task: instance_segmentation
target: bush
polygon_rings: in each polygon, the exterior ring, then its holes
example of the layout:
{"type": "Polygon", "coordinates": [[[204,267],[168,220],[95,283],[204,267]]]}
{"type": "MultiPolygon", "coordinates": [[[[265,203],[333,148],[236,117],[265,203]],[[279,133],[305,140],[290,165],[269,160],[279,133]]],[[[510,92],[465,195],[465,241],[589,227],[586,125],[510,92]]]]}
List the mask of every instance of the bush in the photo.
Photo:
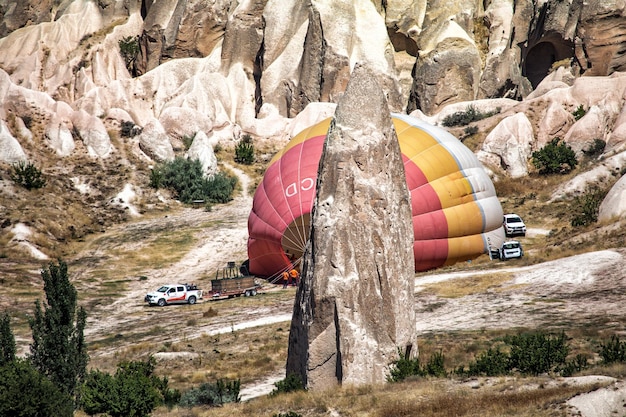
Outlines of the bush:
{"type": "Polygon", "coordinates": [[[478,127],[476,126],[469,126],[465,128],[464,131],[465,136],[471,136],[477,133],[478,131],[478,127]]]}
{"type": "Polygon", "coordinates": [[[205,383],[196,388],[190,390],[184,393],[181,398],[179,404],[184,407],[191,407],[200,405],[217,406],[227,403],[239,402],[240,380],[226,381],[219,379],[213,384],[209,383],[205,383]]]}
{"type": "Polygon", "coordinates": [[[486,351],[478,355],[477,359],[469,364],[469,370],[465,373],[469,376],[499,376],[508,374],[511,370],[509,363],[509,356],[498,348],[490,348],[486,351]]]}
{"type": "Polygon", "coordinates": [[[278,381],[274,383],[275,389],[269,394],[273,396],[281,393],[286,393],[300,390],[304,390],[304,386],[300,376],[292,373],[288,375],[284,380],[278,381]]]}
{"type": "Polygon", "coordinates": [[[35,165],[30,162],[21,161],[12,165],[12,170],[10,177],[15,183],[27,189],[28,190],[41,188],[45,186],[46,182],[42,175],[42,173],[35,165]]]}
{"type": "Polygon", "coordinates": [[[583,150],[583,152],[587,157],[592,158],[596,157],[602,154],[606,146],[606,142],[604,140],[596,138],[593,142],[588,148],[583,150]]]}
{"type": "Polygon", "coordinates": [[[154,369],[156,362],[151,356],[147,361],[133,361],[120,363],[114,376],[105,373],[98,370],[90,371],[87,375],[85,382],[81,388],[81,408],[88,414],[92,415],[105,413],[112,417],[123,417],[127,416],[146,417],[158,406],[162,404],[174,405],[179,399],[181,395],[177,391],[169,389],[167,378],[160,378],[154,375],[154,369]]]}
{"type": "Polygon", "coordinates": [[[414,376],[424,376],[424,374],[420,363],[419,358],[407,358],[398,350],[399,355],[399,359],[393,363],[390,369],[390,373],[387,379],[390,382],[399,382],[404,380],[409,377],[414,376]]]}
{"type": "Polygon", "coordinates": [[[572,114],[576,121],[577,121],[583,117],[586,113],[586,111],[581,103],[572,114]]]}
{"type": "Polygon", "coordinates": [[[510,369],[516,369],[523,374],[538,375],[552,371],[565,363],[569,350],[565,334],[563,332],[557,336],[552,336],[541,333],[527,333],[514,336],[508,336],[503,340],[512,347],[509,358],[509,365],[510,369]]]}
{"type": "Polygon", "coordinates": [[[588,356],[581,354],[577,354],[573,360],[566,362],[560,371],[561,376],[567,377],[572,376],[575,372],[580,372],[588,367],[588,356]]]}
{"type": "Polygon", "coordinates": [[[135,63],[139,53],[139,40],[137,37],[129,36],[119,40],[118,45],[120,49],[120,53],[123,59],[124,59],[125,65],[128,70],[133,76],[137,75],[135,63]]]}
{"type": "Polygon", "coordinates": [[[561,139],[555,138],[541,149],[532,153],[532,162],[542,175],[553,174],[564,174],[569,172],[576,167],[578,162],[575,153],[570,146],[563,142],[559,143],[561,139]]]}
{"type": "Polygon", "coordinates": [[[603,364],[609,364],[619,362],[626,362],[626,342],[620,341],[619,337],[615,335],[612,335],[611,340],[606,343],[601,344],[601,348],[599,353],[601,360],[603,364]]]}
{"type": "Polygon", "coordinates": [[[465,111],[456,112],[449,115],[445,117],[442,121],[442,125],[446,127],[461,126],[466,125],[472,122],[481,120],[485,118],[490,117],[500,112],[499,108],[494,111],[490,112],[483,113],[478,110],[473,106],[469,105],[465,111]]]}
{"type": "Polygon", "coordinates": [[[191,160],[179,157],[176,157],[174,160],[160,164],[152,170],[150,177],[150,186],[157,189],[162,188],[171,189],[179,200],[184,203],[190,203],[196,200],[203,200],[212,203],[225,203],[231,200],[237,181],[236,177],[230,177],[222,173],[218,173],[210,178],[205,178],[201,164],[198,159],[191,160]]]}
{"type": "Polygon", "coordinates": [[[58,417],[72,417],[74,409],[72,398],[67,394],[63,392],[25,360],[18,359],[0,367],[0,416],[25,417],[53,416],[58,417]]]}
{"type": "Polygon", "coordinates": [[[235,162],[240,163],[246,165],[251,165],[254,161],[254,147],[252,142],[252,138],[248,135],[244,135],[242,139],[235,147],[235,162]]]}
{"type": "Polygon", "coordinates": [[[572,226],[576,227],[589,225],[596,222],[598,218],[599,210],[600,205],[606,195],[606,191],[601,190],[597,188],[591,188],[585,192],[585,194],[576,197],[573,204],[573,216],[571,222],[572,226]]]}
{"type": "Polygon", "coordinates": [[[390,373],[386,379],[390,382],[399,382],[404,380],[409,377],[415,376],[420,377],[428,376],[441,377],[445,377],[447,374],[444,364],[444,356],[441,351],[433,353],[432,355],[424,366],[421,365],[419,358],[406,358],[399,348],[398,352],[399,358],[397,361],[393,362],[390,368],[390,373]]]}
{"type": "Polygon", "coordinates": [[[434,353],[429,359],[422,372],[427,375],[437,377],[445,377],[447,374],[444,364],[444,354],[440,351],[434,353]]]}
{"type": "Polygon", "coordinates": [[[123,121],[121,124],[121,128],[120,132],[122,137],[127,137],[131,138],[138,135],[142,133],[142,128],[136,125],[131,121],[123,121]]]}

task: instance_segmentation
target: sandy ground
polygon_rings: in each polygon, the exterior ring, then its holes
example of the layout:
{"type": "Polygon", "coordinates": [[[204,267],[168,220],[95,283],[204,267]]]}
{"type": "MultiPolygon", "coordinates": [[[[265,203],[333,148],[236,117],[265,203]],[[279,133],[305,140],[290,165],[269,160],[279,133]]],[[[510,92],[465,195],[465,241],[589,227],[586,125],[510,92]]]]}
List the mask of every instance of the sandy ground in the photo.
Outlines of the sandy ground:
{"type": "MultiPolygon", "coordinates": [[[[494,260],[494,270],[448,272],[417,277],[415,294],[418,332],[424,337],[434,332],[520,327],[548,329],[569,322],[594,324],[599,319],[610,325],[613,317],[617,328],[621,322],[617,319],[626,316],[626,266],[625,249],[595,252],[525,267],[516,267],[494,260]],[[451,280],[478,280],[495,274],[500,277],[485,291],[454,298],[440,298],[433,285],[451,280]]],[[[195,282],[198,276],[223,267],[225,260],[246,259],[247,221],[252,202],[251,196],[245,192],[229,204],[217,207],[211,212],[195,209],[186,209],[162,219],[140,220],[119,228],[146,228],[160,222],[172,227],[178,224],[206,224],[219,219],[214,226],[203,228],[197,237],[199,243],[176,264],[164,269],[145,272],[148,279],[108,304],[97,305],[90,311],[86,335],[93,338],[111,334],[124,328],[139,328],[158,317],[164,327],[177,321],[176,314],[164,315],[159,308],[148,309],[142,301],[146,292],[168,282],[195,282]]],[[[210,326],[195,328],[193,334],[184,334],[186,338],[207,334],[213,334],[290,320],[293,302],[285,302],[281,305],[253,311],[238,311],[210,326]]],[[[622,413],[626,394],[625,382],[616,380],[612,386],[571,400],[572,414],[587,417],[608,416],[615,412],[622,413]]],[[[274,387],[273,382],[284,378],[284,372],[278,369],[274,374],[265,376],[252,386],[242,386],[243,400],[269,393],[274,387]]],[[[249,181],[243,172],[231,167],[239,176],[245,191],[249,187],[249,181]]],[[[99,248],[94,248],[81,256],[96,256],[99,248]]],[[[97,355],[115,354],[110,351],[100,350],[97,355]]],[[[543,233],[542,229],[534,229],[528,233],[543,233]]]]}

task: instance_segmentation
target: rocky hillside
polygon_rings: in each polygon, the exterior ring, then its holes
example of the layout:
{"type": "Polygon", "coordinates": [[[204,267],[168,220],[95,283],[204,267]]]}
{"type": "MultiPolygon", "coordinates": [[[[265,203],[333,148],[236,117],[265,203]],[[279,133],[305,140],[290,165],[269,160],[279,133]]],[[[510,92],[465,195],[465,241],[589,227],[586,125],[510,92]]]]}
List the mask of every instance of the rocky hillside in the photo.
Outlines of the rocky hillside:
{"type": "MultiPolygon", "coordinates": [[[[600,208],[600,221],[612,225],[626,210],[624,163],[626,156],[626,54],[626,5],[621,1],[546,0],[439,1],[413,0],[257,0],[253,1],[145,0],[49,0],[12,2],[0,0],[0,240],[5,271],[19,270],[17,259],[44,259],[68,254],[67,243],[122,221],[176,204],[147,186],[150,166],[185,155],[201,158],[207,171],[216,170],[215,148],[228,150],[245,134],[270,153],[304,127],[331,114],[357,62],[372,68],[388,99],[390,111],[408,113],[437,125],[450,125],[448,117],[469,111],[488,116],[449,129],[475,151],[496,182],[521,184],[536,174],[530,156],[558,136],[585,162],[553,189],[544,201],[565,203],[595,187],[611,189],[600,208]],[[11,164],[27,160],[41,169],[47,181],[44,188],[27,191],[10,180],[11,164]],[[599,151],[588,157],[592,147],[599,151]]],[[[534,181],[531,189],[510,198],[536,196],[547,190],[543,181],[534,181]]]]}

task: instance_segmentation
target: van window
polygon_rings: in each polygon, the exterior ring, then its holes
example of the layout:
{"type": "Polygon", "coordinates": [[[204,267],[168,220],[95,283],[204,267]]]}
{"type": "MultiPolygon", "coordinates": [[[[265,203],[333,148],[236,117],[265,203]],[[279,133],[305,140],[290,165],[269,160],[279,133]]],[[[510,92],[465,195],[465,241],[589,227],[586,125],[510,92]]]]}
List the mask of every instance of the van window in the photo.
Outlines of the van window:
{"type": "Polygon", "coordinates": [[[514,249],[519,248],[519,243],[505,243],[503,246],[504,249],[514,249]]]}

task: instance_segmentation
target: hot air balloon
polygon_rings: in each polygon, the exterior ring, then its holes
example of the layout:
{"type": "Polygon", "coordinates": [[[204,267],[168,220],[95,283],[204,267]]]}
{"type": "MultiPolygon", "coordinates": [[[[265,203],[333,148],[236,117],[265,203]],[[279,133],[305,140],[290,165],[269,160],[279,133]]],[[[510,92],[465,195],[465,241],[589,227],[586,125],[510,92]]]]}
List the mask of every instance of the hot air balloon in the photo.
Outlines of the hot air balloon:
{"type": "MultiPolygon", "coordinates": [[[[492,182],[473,152],[447,131],[407,115],[391,114],[399,142],[405,169],[407,185],[411,195],[414,238],[415,271],[423,271],[474,258],[488,251],[490,246],[499,246],[504,239],[502,224],[503,213],[492,182]]],[[[309,233],[310,216],[316,193],[316,184],[319,162],[331,119],[328,118],[300,132],[271,160],[265,174],[254,195],[252,208],[248,221],[248,252],[250,273],[259,276],[274,278],[297,263],[303,254],[309,233]]]]}

